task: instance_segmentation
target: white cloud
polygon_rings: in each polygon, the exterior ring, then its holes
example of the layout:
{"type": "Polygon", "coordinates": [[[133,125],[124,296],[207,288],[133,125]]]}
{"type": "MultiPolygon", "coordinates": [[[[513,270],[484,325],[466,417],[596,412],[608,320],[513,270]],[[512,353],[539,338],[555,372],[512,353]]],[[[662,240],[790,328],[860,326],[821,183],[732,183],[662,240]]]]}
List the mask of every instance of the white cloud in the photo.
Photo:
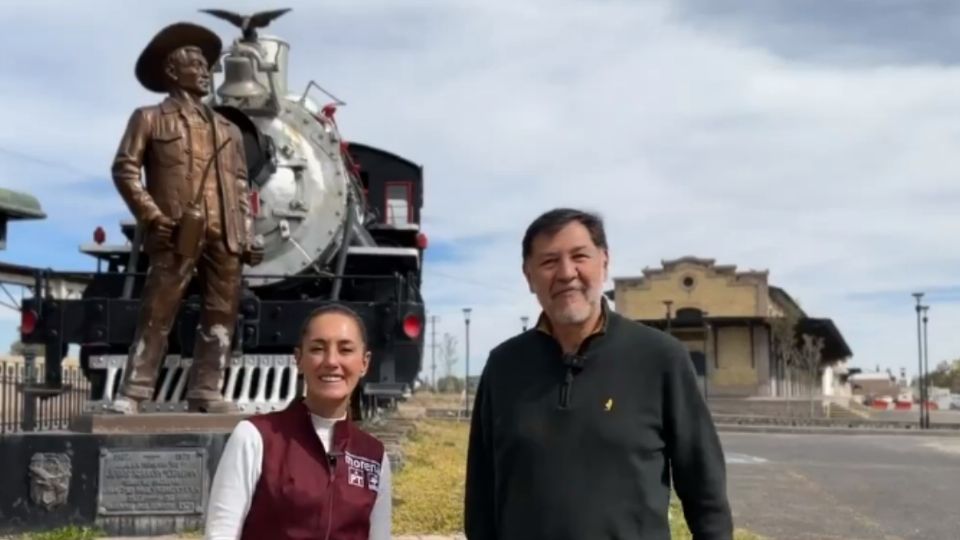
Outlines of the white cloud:
{"type": "MultiPolygon", "coordinates": [[[[538,314],[519,271],[519,244],[525,226],[536,214],[557,204],[580,205],[602,211],[608,222],[614,275],[633,275],[663,259],[692,254],[747,268],[769,268],[773,283],[787,288],[812,315],[834,317],[862,365],[916,368],[910,289],[956,284],[955,209],[959,201],[956,118],[960,112],[960,70],[944,65],[833,65],[792,61],[732,37],[703,32],[673,16],[665,2],[544,1],[517,3],[476,1],[408,4],[336,2],[317,7],[298,3],[269,29],[291,41],[291,89],[299,91],[312,78],[349,103],[337,116],[347,138],[382,146],[426,166],[425,228],[431,239],[458,242],[463,260],[428,267],[425,290],[443,320],[437,328],[462,334],[461,305],[474,305],[471,346],[474,368],[490,347],[520,327],[519,316],[538,314]],[[850,301],[849,293],[904,290],[900,305],[850,301]]],[[[182,18],[210,25],[227,41],[235,35],[227,25],[194,11],[204,5],[186,2],[162,7],[86,5],[82,11],[24,4],[19,26],[39,36],[15,80],[5,80],[0,89],[16,131],[4,130],[0,144],[33,155],[53,156],[81,170],[103,175],[109,196],[108,165],[130,109],[158,98],[138,89],[132,75],[133,61],[150,34],[165,23],[182,18]]],[[[960,355],[960,337],[948,329],[960,322],[955,306],[935,305],[931,312],[931,352],[944,357],[960,355]]],[[[49,198],[73,178],[60,172],[38,187],[49,198]]],[[[0,168],[24,167],[0,156],[0,168]]],[[[247,1],[237,11],[265,8],[247,1]]],[[[101,204],[122,210],[116,199],[101,204]]]]}

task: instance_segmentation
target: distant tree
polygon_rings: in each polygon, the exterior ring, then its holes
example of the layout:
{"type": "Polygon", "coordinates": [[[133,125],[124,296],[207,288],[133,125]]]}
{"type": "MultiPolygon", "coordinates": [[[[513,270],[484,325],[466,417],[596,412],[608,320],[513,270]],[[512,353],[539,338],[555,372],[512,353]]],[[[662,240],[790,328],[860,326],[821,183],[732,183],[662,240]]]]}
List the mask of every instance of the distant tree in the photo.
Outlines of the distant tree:
{"type": "Polygon", "coordinates": [[[960,393],[960,358],[949,362],[945,361],[937,365],[936,369],[930,372],[930,380],[929,384],[936,387],[947,388],[954,393],[960,393]]]}
{"type": "Polygon", "coordinates": [[[798,365],[805,374],[809,377],[808,386],[808,397],[810,401],[810,416],[813,417],[815,412],[814,401],[815,390],[818,386],[818,381],[820,373],[820,367],[822,360],[822,353],[825,341],[822,337],[813,336],[809,334],[802,334],[803,343],[795,357],[798,365]]]}
{"type": "Polygon", "coordinates": [[[459,393],[463,391],[464,387],[463,379],[452,375],[448,375],[439,379],[437,383],[437,391],[440,393],[459,393]]]}
{"type": "MultiPolygon", "coordinates": [[[[818,389],[824,339],[813,335],[799,333],[799,314],[787,310],[783,316],[774,318],[770,321],[772,349],[772,353],[778,372],[784,376],[785,395],[791,397],[806,387],[806,395],[810,402],[810,416],[815,414],[814,397],[818,389]]],[[[787,404],[788,415],[790,413],[791,403],[788,399],[787,404]]]]}
{"type": "Polygon", "coordinates": [[[28,348],[33,351],[36,356],[41,357],[44,355],[45,349],[43,345],[29,345],[25,344],[18,339],[11,344],[9,354],[16,356],[24,356],[28,348]]]}
{"type": "MultiPolygon", "coordinates": [[[[783,376],[784,395],[789,397],[792,393],[794,380],[793,371],[798,362],[797,333],[798,318],[795,314],[787,312],[784,316],[774,318],[770,321],[772,352],[778,373],[783,376]]],[[[788,400],[788,413],[790,404],[788,400]]]]}
{"type": "MultiPolygon", "coordinates": [[[[445,380],[454,377],[453,370],[454,366],[458,363],[457,346],[457,341],[456,337],[446,332],[443,337],[443,343],[441,346],[440,354],[445,370],[445,380]]],[[[438,388],[439,392],[440,385],[438,380],[438,388]]]]}

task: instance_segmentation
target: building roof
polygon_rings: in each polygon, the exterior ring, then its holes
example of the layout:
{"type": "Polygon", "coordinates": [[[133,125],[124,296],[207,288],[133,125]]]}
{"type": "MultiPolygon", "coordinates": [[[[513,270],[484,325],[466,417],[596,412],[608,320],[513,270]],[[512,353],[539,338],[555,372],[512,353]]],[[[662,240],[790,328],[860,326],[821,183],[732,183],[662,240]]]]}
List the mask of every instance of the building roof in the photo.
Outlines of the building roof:
{"type": "Polygon", "coordinates": [[[629,283],[638,284],[649,278],[666,274],[674,271],[679,266],[683,264],[689,264],[702,267],[716,275],[727,276],[737,281],[747,281],[751,282],[760,281],[765,282],[769,274],[767,270],[751,270],[739,271],[736,265],[727,264],[718,266],[715,259],[688,255],[673,259],[662,259],[660,268],[645,267],[640,276],[622,276],[613,278],[614,283],[629,283]]]}
{"type": "Polygon", "coordinates": [[[0,188],[0,218],[15,219],[43,219],[47,217],[40,204],[37,198],[32,195],[7,189],[0,188]]]}
{"type": "Polygon", "coordinates": [[[866,381],[888,381],[895,380],[895,378],[892,374],[883,372],[877,373],[856,373],[849,375],[848,380],[857,382],[866,381]]]}
{"type": "Polygon", "coordinates": [[[807,316],[803,309],[800,306],[784,289],[776,286],[769,285],[768,288],[769,298],[784,310],[790,312],[799,318],[802,318],[807,316]]]}
{"type": "MultiPolygon", "coordinates": [[[[824,339],[823,359],[826,363],[852,357],[852,350],[835,324],[830,318],[810,317],[795,299],[781,287],[768,284],[769,270],[738,270],[735,264],[716,265],[716,259],[691,256],[661,260],[661,268],[644,268],[641,276],[617,277],[613,279],[615,285],[622,284],[633,287],[642,286],[647,279],[676,271],[678,266],[688,264],[701,267],[715,275],[728,276],[730,284],[747,283],[758,283],[765,287],[769,304],[774,308],[764,313],[751,316],[719,316],[708,313],[700,313],[696,308],[678,308],[675,317],[671,322],[673,327],[696,327],[708,322],[713,326],[722,326],[734,324],[763,324],[781,315],[797,319],[796,335],[810,334],[824,339]]],[[[646,324],[662,328],[666,326],[665,318],[640,321],[646,324]]],[[[609,299],[616,302],[615,287],[603,293],[609,299]]]]}
{"type": "Polygon", "coordinates": [[[824,347],[822,353],[822,357],[824,361],[834,361],[854,356],[851,349],[841,333],[832,320],[828,318],[818,318],[804,317],[798,320],[797,334],[806,334],[804,333],[824,338],[824,347]]]}

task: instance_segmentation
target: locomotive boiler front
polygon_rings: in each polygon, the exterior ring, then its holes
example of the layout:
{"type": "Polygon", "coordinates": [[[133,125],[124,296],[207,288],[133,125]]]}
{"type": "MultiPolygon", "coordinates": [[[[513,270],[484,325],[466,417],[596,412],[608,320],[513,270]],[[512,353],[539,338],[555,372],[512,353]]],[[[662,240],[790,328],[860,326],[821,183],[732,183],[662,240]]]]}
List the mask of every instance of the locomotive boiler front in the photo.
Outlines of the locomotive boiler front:
{"type": "Polygon", "coordinates": [[[264,250],[263,262],[255,267],[246,267],[243,273],[253,287],[283,282],[285,276],[308,272],[332,274],[336,256],[347,236],[354,244],[371,245],[373,241],[363,227],[365,212],[359,184],[348,169],[342,150],[342,139],[333,120],[325,116],[306,93],[298,96],[286,93],[287,43],[270,36],[261,36],[255,41],[237,40],[221,60],[218,70],[223,72],[223,81],[217,89],[218,109],[240,127],[244,135],[248,164],[255,240],[264,250]],[[347,226],[352,229],[349,235],[344,234],[347,226]],[[347,220],[348,211],[355,214],[347,220]]]}

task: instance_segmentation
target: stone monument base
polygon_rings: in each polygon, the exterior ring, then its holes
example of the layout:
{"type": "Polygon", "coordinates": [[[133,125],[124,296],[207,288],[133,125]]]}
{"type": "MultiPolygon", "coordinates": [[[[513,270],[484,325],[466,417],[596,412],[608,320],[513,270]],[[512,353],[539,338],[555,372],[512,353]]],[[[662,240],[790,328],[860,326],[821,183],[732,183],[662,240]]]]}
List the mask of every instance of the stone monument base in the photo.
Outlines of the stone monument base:
{"type": "Polygon", "coordinates": [[[141,536],[171,534],[202,529],[209,489],[226,440],[236,423],[248,415],[213,415],[189,413],[147,413],[131,416],[92,414],[75,418],[70,431],[9,434],[0,438],[0,461],[3,465],[3,480],[0,484],[0,535],[52,529],[69,525],[98,527],[110,536],[141,536]]]}
{"type": "Polygon", "coordinates": [[[82,433],[103,434],[145,434],[231,432],[239,421],[251,415],[246,413],[234,414],[163,413],[158,412],[132,415],[102,414],[86,414],[75,416],[70,425],[70,431],[82,433]]]}

